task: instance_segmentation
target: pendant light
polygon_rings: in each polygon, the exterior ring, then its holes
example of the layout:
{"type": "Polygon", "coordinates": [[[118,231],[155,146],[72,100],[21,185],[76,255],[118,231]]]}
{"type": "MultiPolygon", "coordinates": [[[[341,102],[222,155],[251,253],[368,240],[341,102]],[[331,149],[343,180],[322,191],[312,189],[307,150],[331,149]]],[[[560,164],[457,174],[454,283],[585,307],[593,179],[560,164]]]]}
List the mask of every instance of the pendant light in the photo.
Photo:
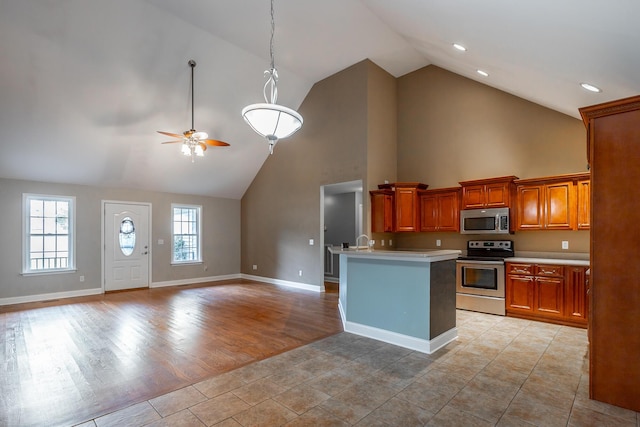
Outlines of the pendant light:
{"type": "Polygon", "coordinates": [[[275,67],[273,42],[274,42],[275,25],[274,14],[274,0],[271,0],[271,29],[270,50],[271,68],[265,71],[264,75],[268,77],[263,89],[265,103],[260,103],[249,105],[242,110],[242,115],[244,119],[252,128],[256,132],[260,135],[266,138],[269,144],[269,152],[273,155],[273,149],[278,140],[290,136],[302,127],[303,119],[301,115],[294,110],[287,107],[276,104],[278,92],[277,89],[278,73],[275,67]],[[269,90],[269,96],[266,94],[269,90]]]}

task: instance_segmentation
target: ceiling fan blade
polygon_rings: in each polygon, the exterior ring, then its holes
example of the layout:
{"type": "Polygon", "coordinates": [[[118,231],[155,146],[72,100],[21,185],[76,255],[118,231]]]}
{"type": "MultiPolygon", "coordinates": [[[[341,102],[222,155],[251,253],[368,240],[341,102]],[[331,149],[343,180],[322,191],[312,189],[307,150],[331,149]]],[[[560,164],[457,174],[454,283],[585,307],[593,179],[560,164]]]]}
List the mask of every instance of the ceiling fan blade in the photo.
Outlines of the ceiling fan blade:
{"type": "Polygon", "coordinates": [[[181,140],[177,140],[179,141],[170,141],[162,142],[161,144],[179,143],[183,143],[183,141],[181,140]]]}
{"type": "Polygon", "coordinates": [[[211,139],[207,139],[203,141],[203,142],[211,146],[228,146],[231,144],[222,141],[211,139]]]}
{"type": "Polygon", "coordinates": [[[183,139],[183,135],[179,134],[169,133],[170,132],[157,131],[158,133],[172,137],[177,138],[183,139]]]}
{"type": "Polygon", "coordinates": [[[201,147],[204,153],[204,150],[205,152],[207,148],[206,144],[205,144],[201,142],[199,144],[201,147]]]}

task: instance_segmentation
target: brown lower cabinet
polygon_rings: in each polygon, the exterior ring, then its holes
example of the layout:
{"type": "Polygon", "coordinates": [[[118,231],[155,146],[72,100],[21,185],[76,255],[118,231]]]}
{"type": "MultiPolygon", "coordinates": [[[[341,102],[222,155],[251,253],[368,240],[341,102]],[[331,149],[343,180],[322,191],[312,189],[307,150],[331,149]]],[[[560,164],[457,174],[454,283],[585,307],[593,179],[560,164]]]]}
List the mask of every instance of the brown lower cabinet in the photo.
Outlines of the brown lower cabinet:
{"type": "Polygon", "coordinates": [[[577,266],[519,263],[506,262],[506,312],[508,316],[537,320],[586,328],[588,323],[587,318],[588,297],[585,273],[588,267],[577,266]]]}

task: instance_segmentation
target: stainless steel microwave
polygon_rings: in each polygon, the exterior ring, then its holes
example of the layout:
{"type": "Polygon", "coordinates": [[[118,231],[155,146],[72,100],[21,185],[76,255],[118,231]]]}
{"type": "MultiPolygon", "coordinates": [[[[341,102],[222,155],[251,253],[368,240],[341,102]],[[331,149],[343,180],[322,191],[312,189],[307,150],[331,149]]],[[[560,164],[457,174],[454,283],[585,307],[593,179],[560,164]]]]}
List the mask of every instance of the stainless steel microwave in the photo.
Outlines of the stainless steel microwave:
{"type": "Polygon", "coordinates": [[[461,234],[508,234],[510,231],[510,217],[509,208],[491,208],[485,209],[462,210],[460,214],[460,230],[461,234]]]}

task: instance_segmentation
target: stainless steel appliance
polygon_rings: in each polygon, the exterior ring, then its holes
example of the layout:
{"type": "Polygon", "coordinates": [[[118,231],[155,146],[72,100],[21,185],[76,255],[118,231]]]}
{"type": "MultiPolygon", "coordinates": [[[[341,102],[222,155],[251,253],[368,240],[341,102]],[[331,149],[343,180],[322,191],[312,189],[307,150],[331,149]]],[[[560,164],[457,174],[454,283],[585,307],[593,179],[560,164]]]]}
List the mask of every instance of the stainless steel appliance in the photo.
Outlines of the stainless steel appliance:
{"type": "Polygon", "coordinates": [[[461,234],[508,234],[510,231],[510,215],[509,208],[492,208],[488,209],[482,209],[462,210],[460,213],[460,230],[461,234]]]}
{"type": "Polygon", "coordinates": [[[514,256],[514,246],[512,240],[469,240],[467,244],[467,254],[458,258],[456,262],[456,308],[500,315],[505,315],[505,274],[504,259],[514,256]]]}

